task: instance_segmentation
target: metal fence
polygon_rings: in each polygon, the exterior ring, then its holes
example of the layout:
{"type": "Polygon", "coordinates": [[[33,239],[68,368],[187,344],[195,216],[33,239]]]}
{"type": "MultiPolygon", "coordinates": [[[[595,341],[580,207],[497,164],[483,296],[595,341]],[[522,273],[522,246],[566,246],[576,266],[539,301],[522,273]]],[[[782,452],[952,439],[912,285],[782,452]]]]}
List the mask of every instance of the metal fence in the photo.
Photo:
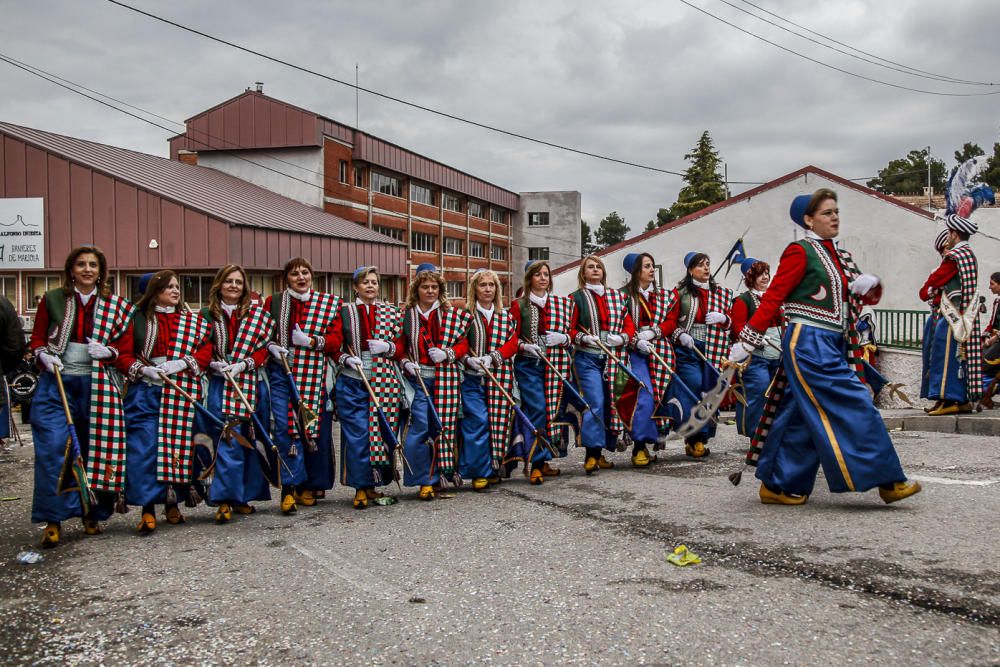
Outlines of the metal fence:
{"type": "Polygon", "coordinates": [[[925,323],[930,314],[928,310],[907,310],[875,309],[876,323],[876,332],[878,344],[883,347],[902,349],[921,349],[922,336],[925,323]]]}

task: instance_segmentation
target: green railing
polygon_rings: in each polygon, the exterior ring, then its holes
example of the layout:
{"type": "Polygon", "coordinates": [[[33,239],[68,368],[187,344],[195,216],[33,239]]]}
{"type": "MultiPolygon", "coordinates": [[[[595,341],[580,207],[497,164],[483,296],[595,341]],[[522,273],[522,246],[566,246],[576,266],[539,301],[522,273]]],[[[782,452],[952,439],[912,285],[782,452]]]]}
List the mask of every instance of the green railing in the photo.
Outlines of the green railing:
{"type": "Polygon", "coordinates": [[[921,345],[924,325],[930,313],[926,310],[905,310],[875,309],[876,321],[876,333],[878,344],[883,347],[921,350],[921,345]]]}

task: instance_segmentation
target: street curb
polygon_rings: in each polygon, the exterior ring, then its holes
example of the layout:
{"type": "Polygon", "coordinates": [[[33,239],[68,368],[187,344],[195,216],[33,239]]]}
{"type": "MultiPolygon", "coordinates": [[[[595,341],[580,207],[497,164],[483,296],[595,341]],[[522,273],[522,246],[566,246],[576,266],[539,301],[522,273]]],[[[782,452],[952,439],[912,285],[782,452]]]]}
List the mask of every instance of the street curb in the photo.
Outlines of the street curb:
{"type": "Polygon", "coordinates": [[[947,416],[909,415],[907,416],[892,416],[883,418],[886,428],[891,431],[896,430],[941,433],[952,433],[983,436],[1000,436],[1000,419],[976,415],[947,416]]]}

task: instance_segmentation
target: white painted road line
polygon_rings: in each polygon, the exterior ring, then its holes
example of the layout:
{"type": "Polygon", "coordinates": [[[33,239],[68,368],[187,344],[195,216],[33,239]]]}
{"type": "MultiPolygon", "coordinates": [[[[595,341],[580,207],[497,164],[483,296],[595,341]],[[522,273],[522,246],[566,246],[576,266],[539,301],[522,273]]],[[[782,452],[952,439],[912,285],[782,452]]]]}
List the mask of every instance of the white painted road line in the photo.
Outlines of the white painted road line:
{"type": "Polygon", "coordinates": [[[987,486],[1000,483],[1000,480],[964,480],[938,477],[910,475],[908,479],[925,482],[948,485],[987,486]]]}

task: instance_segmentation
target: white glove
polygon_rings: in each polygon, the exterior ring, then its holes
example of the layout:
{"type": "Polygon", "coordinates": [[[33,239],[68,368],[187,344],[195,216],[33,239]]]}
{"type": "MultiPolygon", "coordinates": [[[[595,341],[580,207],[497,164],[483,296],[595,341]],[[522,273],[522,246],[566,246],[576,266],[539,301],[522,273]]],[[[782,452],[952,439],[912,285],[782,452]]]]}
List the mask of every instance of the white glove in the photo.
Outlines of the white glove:
{"type": "Polygon", "coordinates": [[[731,348],[728,360],[735,363],[741,363],[749,357],[752,351],[752,349],[742,342],[736,342],[731,348]]]}
{"type": "Polygon", "coordinates": [[[416,377],[419,373],[420,369],[418,364],[417,364],[412,361],[408,360],[403,362],[403,368],[404,372],[411,376],[416,377]]]}
{"type": "Polygon", "coordinates": [[[293,345],[300,347],[311,348],[313,343],[313,338],[303,332],[299,325],[296,325],[292,332],[291,338],[293,345]]]}
{"type": "Polygon", "coordinates": [[[877,276],[870,274],[860,274],[854,281],[850,283],[849,287],[852,293],[859,296],[862,296],[866,294],[872,289],[876,287],[880,284],[880,280],[877,276]]]}
{"type": "Polygon", "coordinates": [[[213,361],[209,363],[209,368],[213,373],[221,375],[224,369],[229,366],[229,362],[219,361],[213,361]]]}
{"type": "Polygon", "coordinates": [[[653,344],[647,340],[639,339],[636,344],[636,349],[640,352],[646,355],[649,355],[653,349],[653,344]]]}
{"type": "Polygon", "coordinates": [[[363,363],[361,358],[354,356],[349,356],[345,358],[343,365],[348,368],[358,373],[362,372],[363,367],[363,363]]]}
{"type": "Polygon", "coordinates": [[[541,350],[539,346],[531,343],[521,343],[520,348],[521,352],[529,356],[536,358],[541,358],[541,350]]]}
{"type": "Polygon", "coordinates": [[[490,355],[486,355],[478,358],[481,364],[484,369],[490,369],[493,364],[493,359],[490,355]]]}
{"type": "Polygon", "coordinates": [[[141,372],[143,376],[152,380],[160,381],[161,377],[160,372],[158,368],[154,366],[142,366],[141,372]]]}
{"type": "Polygon", "coordinates": [[[245,361],[241,361],[230,365],[223,369],[223,374],[228,373],[234,378],[245,372],[247,369],[247,365],[245,361]]]}
{"type": "Polygon", "coordinates": [[[272,342],[267,344],[267,348],[269,352],[273,358],[280,361],[283,357],[287,357],[289,354],[289,350],[277,344],[277,343],[272,342]]]}
{"type": "Polygon", "coordinates": [[[478,372],[482,372],[483,366],[481,358],[477,357],[468,357],[465,361],[466,365],[471,369],[478,372]]]}
{"type": "Polygon", "coordinates": [[[89,338],[87,338],[87,346],[89,355],[94,359],[101,360],[109,359],[114,355],[110,348],[98,342],[96,342],[89,338]]]}
{"type": "Polygon", "coordinates": [[[387,354],[391,350],[391,345],[385,341],[377,339],[368,339],[367,342],[368,348],[373,356],[379,356],[387,354]]]}
{"type": "Polygon", "coordinates": [[[709,325],[723,324],[729,319],[725,314],[716,311],[706,312],[705,323],[709,325]]]}
{"type": "Polygon", "coordinates": [[[188,368],[187,363],[181,359],[174,359],[163,362],[156,367],[166,375],[170,376],[180,372],[188,368]]]}
{"type": "Polygon", "coordinates": [[[597,347],[599,339],[591,335],[583,335],[581,338],[582,345],[590,347],[597,347]]]}
{"type": "Polygon", "coordinates": [[[566,345],[569,341],[569,337],[565,334],[557,332],[550,332],[545,334],[545,344],[547,347],[562,346],[566,345]]]}
{"type": "Polygon", "coordinates": [[[655,339],[656,335],[656,331],[652,329],[645,329],[637,333],[637,338],[640,340],[647,341],[655,339]]]}
{"type": "Polygon", "coordinates": [[[448,359],[448,354],[443,350],[439,348],[433,347],[428,349],[428,355],[434,364],[439,364],[443,362],[448,359]]]}
{"type": "Polygon", "coordinates": [[[610,347],[619,347],[623,345],[625,341],[624,337],[618,334],[608,334],[606,344],[610,347]]]}
{"type": "Polygon", "coordinates": [[[692,336],[686,332],[681,332],[678,337],[678,342],[683,346],[692,349],[695,347],[695,342],[692,336]]]}
{"type": "Polygon", "coordinates": [[[44,369],[45,370],[53,374],[55,368],[62,370],[64,365],[60,357],[45,352],[39,351],[36,356],[44,369]]]}

